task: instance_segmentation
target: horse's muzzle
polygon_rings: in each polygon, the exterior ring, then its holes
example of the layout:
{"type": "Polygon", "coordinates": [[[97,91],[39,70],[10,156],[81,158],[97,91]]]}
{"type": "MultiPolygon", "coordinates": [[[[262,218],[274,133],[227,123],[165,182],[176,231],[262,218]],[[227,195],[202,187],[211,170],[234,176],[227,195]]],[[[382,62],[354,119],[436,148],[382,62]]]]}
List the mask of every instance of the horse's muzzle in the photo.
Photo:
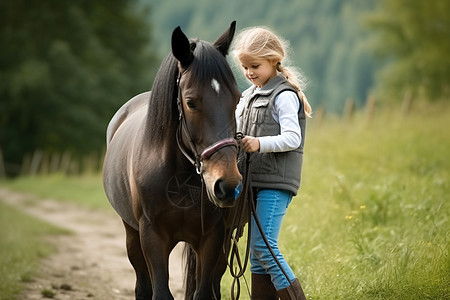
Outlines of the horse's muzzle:
{"type": "Polygon", "coordinates": [[[235,139],[231,138],[227,138],[219,141],[206,148],[201,155],[201,160],[203,164],[202,174],[206,187],[209,199],[217,206],[221,208],[231,207],[234,206],[236,195],[236,189],[240,184],[242,177],[237,167],[236,161],[237,149],[238,145],[235,139]]]}
{"type": "Polygon", "coordinates": [[[236,197],[239,192],[237,192],[237,191],[241,185],[240,181],[237,186],[235,185],[231,185],[227,184],[224,180],[218,179],[220,180],[217,180],[214,186],[214,193],[218,201],[217,205],[222,208],[227,207],[232,207],[234,206],[236,197]]]}

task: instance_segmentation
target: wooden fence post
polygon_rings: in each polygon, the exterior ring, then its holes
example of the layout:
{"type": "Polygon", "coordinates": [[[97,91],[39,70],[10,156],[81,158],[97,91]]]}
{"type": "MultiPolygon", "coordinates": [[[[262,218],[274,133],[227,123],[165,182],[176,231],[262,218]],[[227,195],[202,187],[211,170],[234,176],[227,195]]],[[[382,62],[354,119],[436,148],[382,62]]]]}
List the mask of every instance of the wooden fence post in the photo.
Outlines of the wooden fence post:
{"type": "Polygon", "coordinates": [[[76,159],[72,159],[70,163],[69,169],[68,170],[68,174],[80,174],[81,172],[81,166],[80,161],[76,159]]]}
{"type": "Polygon", "coordinates": [[[404,116],[408,115],[411,110],[412,104],[414,99],[413,98],[413,92],[412,94],[411,90],[407,90],[405,93],[403,100],[402,107],[402,115],[404,116]]]}
{"type": "Polygon", "coordinates": [[[61,156],[59,152],[54,152],[51,157],[50,162],[50,171],[51,173],[55,173],[59,171],[59,167],[60,159],[61,156]]]}
{"type": "Polygon", "coordinates": [[[355,103],[353,99],[352,98],[348,98],[345,104],[344,111],[344,120],[346,121],[350,121],[353,115],[354,111],[355,103]]]}
{"type": "Polygon", "coordinates": [[[5,177],[6,175],[4,160],[2,150],[0,146],[0,179],[5,177]]]}
{"type": "Polygon", "coordinates": [[[313,117],[314,119],[314,124],[316,127],[320,127],[322,124],[324,120],[325,114],[325,108],[322,106],[320,106],[316,111],[313,117]]]}
{"type": "Polygon", "coordinates": [[[374,118],[376,109],[376,101],[374,97],[372,96],[370,96],[367,101],[366,104],[366,123],[368,124],[372,122],[374,118]]]}
{"type": "Polygon", "coordinates": [[[33,176],[37,174],[42,161],[43,154],[41,150],[38,149],[37,151],[36,149],[32,157],[30,166],[29,175],[33,176]]]}
{"type": "Polygon", "coordinates": [[[20,174],[23,176],[29,175],[31,166],[31,156],[30,154],[26,154],[23,159],[20,174]]]}
{"type": "Polygon", "coordinates": [[[49,174],[49,169],[50,171],[49,164],[49,154],[46,152],[44,152],[42,157],[40,169],[40,173],[43,174],[49,174]]]}
{"type": "Polygon", "coordinates": [[[87,173],[89,174],[94,173],[98,171],[98,161],[96,153],[95,154],[94,152],[89,155],[84,157],[83,162],[83,173],[87,173]]]}
{"type": "Polygon", "coordinates": [[[71,156],[69,152],[65,152],[62,156],[60,164],[60,170],[63,174],[67,174],[69,172],[71,161],[71,156]]]}

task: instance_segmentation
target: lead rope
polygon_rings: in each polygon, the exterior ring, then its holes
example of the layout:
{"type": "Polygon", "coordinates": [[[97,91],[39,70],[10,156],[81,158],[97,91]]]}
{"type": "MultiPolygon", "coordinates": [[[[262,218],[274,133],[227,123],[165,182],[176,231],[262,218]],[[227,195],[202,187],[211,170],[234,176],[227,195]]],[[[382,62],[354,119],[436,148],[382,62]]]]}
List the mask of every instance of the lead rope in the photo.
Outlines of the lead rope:
{"type": "MultiPolygon", "coordinates": [[[[233,242],[230,258],[229,266],[233,281],[231,287],[231,299],[234,300],[239,299],[240,293],[240,285],[239,278],[244,277],[248,292],[251,298],[251,293],[249,290],[247,282],[244,275],[248,261],[250,248],[251,230],[251,218],[252,212],[256,224],[265,244],[281,271],[288,281],[290,286],[293,288],[292,283],[289,278],[289,277],[271,247],[265,235],[258,217],[256,210],[255,202],[253,200],[253,192],[250,184],[251,164],[251,153],[246,153],[246,162],[245,166],[244,182],[242,190],[243,200],[239,202],[239,208],[233,218],[230,237],[232,244],[233,242]],[[240,257],[237,244],[243,233],[243,226],[239,227],[241,223],[246,202],[249,206],[248,211],[248,233],[245,259],[243,266],[240,257]],[[236,256],[238,266],[233,271],[233,267],[234,256],[236,256]],[[239,213],[239,219],[238,223],[235,223],[236,218],[239,213]],[[236,232],[233,237],[233,230],[236,226],[236,232]],[[235,286],[236,286],[236,297],[234,293],[235,286]],[[239,266],[239,273],[237,271],[239,266]]],[[[236,138],[239,142],[244,136],[241,132],[237,132],[236,138]]]]}
{"type": "MultiPolygon", "coordinates": [[[[230,238],[227,242],[227,249],[230,241],[232,243],[230,256],[228,264],[233,281],[231,287],[231,300],[239,299],[241,290],[240,285],[240,277],[243,277],[247,288],[248,293],[250,296],[250,292],[247,281],[244,275],[249,260],[250,248],[251,222],[248,222],[247,243],[245,256],[243,264],[238,247],[238,242],[243,233],[244,225],[241,225],[244,223],[243,218],[247,212],[247,221],[251,220],[251,210],[249,201],[252,201],[253,196],[250,184],[250,179],[251,157],[250,153],[246,153],[246,157],[242,191],[240,192],[241,201],[238,201],[238,207],[236,207],[230,229],[230,238]],[[234,267],[234,262],[236,260],[238,266],[234,267]]],[[[236,133],[236,139],[240,144],[240,141],[243,137],[243,133],[236,133]]]]}

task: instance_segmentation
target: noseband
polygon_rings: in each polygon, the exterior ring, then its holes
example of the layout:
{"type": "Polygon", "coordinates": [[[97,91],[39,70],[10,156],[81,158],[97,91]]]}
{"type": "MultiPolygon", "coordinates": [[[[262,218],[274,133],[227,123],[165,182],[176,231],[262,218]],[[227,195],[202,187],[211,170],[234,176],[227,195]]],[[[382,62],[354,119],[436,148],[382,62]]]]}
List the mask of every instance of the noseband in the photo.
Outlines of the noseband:
{"type": "Polygon", "coordinates": [[[180,81],[183,73],[180,73],[177,79],[177,88],[178,92],[177,99],[177,103],[179,114],[179,123],[176,135],[177,143],[180,150],[187,159],[194,165],[196,171],[200,176],[203,172],[203,160],[208,159],[215,153],[221,149],[225,147],[232,146],[238,148],[238,144],[234,138],[228,138],[222,139],[211,145],[205,148],[201,154],[198,154],[191,132],[187,124],[181,98],[181,94],[180,81]],[[184,144],[182,140],[182,131],[188,139],[189,147],[188,149],[184,144]],[[193,154],[192,156],[189,152],[189,149],[193,154]]]}

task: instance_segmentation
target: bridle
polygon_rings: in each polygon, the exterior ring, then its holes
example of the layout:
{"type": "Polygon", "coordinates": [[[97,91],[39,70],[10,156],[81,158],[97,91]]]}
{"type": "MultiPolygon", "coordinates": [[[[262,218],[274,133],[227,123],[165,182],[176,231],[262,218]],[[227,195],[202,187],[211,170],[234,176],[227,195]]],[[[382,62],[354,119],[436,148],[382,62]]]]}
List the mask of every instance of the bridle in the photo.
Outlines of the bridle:
{"type": "Polygon", "coordinates": [[[179,73],[177,80],[177,103],[179,114],[179,123],[176,134],[176,138],[178,146],[183,155],[188,159],[195,168],[197,173],[202,177],[203,171],[203,160],[211,157],[215,153],[221,149],[225,147],[232,146],[238,148],[238,142],[233,138],[228,138],[222,139],[207,147],[199,154],[197,151],[191,132],[187,123],[181,98],[181,93],[180,82],[182,76],[186,71],[179,73]],[[188,148],[182,140],[182,133],[184,133],[188,140],[188,148]]]}
{"type": "Polygon", "coordinates": [[[181,78],[186,71],[179,73],[177,80],[177,103],[179,114],[179,123],[176,134],[176,138],[178,147],[182,153],[195,168],[196,171],[200,176],[202,184],[201,191],[201,224],[202,234],[204,235],[205,231],[204,226],[204,190],[203,167],[203,160],[211,157],[215,153],[224,147],[233,146],[238,148],[238,142],[233,138],[228,138],[222,139],[207,147],[200,154],[198,153],[190,130],[187,123],[183,107],[180,84],[181,78]],[[188,140],[189,147],[186,147],[182,139],[182,133],[184,133],[188,140]]]}

